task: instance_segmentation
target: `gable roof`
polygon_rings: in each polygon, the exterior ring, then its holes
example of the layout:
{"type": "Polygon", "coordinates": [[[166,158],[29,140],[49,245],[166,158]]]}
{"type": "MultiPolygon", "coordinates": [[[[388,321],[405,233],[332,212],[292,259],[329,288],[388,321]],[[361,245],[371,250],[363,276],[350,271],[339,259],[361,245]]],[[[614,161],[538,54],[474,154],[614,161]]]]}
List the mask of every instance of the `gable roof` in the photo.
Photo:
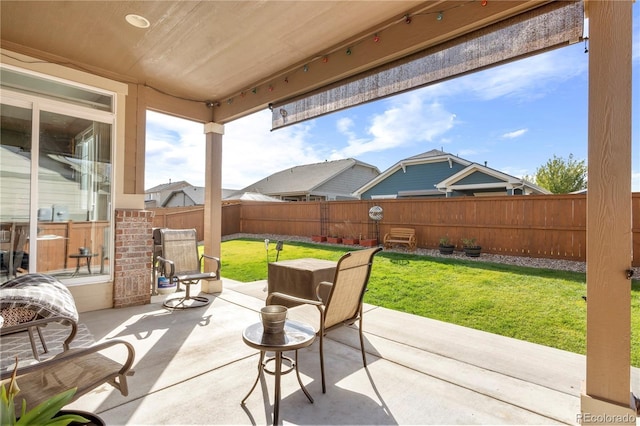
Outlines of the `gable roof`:
{"type": "Polygon", "coordinates": [[[162,202],[162,207],[166,207],[171,201],[175,197],[182,193],[187,197],[192,200],[194,205],[205,205],[205,187],[189,186],[176,190],[172,191],[162,202]]]}
{"type": "Polygon", "coordinates": [[[441,191],[480,189],[516,187],[515,186],[529,189],[532,192],[544,194],[550,194],[551,192],[527,181],[477,163],[471,163],[468,167],[456,173],[444,180],[436,184],[436,188],[441,191]],[[464,183],[464,179],[478,172],[495,178],[497,182],[489,183],[464,183]]]}
{"type": "Polygon", "coordinates": [[[404,196],[435,194],[453,190],[469,190],[476,189],[483,190],[494,188],[510,188],[519,187],[528,189],[530,193],[550,194],[549,191],[523,179],[512,176],[492,168],[475,163],[437,149],[429,151],[401,160],[367,183],[353,193],[359,197],[365,192],[374,187],[401,169],[405,171],[408,166],[448,161],[450,166],[455,162],[465,167],[463,169],[436,184],[433,190],[405,191],[397,191],[404,196]],[[481,173],[496,180],[491,183],[480,183],[464,182],[465,179],[475,173],[481,173]]]}
{"type": "Polygon", "coordinates": [[[193,186],[187,182],[183,180],[182,181],[172,182],[157,185],[151,188],[145,190],[145,193],[150,193],[166,191],[171,191],[178,190],[183,188],[193,186]]]}
{"type": "Polygon", "coordinates": [[[352,158],[336,160],[291,167],[275,173],[248,186],[238,192],[256,192],[269,195],[282,194],[304,194],[312,191],[328,181],[336,177],[353,166],[358,165],[371,168],[379,173],[377,167],[364,163],[352,158]]]}
{"type": "Polygon", "coordinates": [[[354,192],[354,195],[358,196],[375,186],[399,170],[406,170],[407,166],[411,165],[445,161],[459,163],[465,166],[472,164],[472,163],[461,158],[437,149],[434,149],[399,161],[390,167],[375,178],[365,184],[354,192]]]}

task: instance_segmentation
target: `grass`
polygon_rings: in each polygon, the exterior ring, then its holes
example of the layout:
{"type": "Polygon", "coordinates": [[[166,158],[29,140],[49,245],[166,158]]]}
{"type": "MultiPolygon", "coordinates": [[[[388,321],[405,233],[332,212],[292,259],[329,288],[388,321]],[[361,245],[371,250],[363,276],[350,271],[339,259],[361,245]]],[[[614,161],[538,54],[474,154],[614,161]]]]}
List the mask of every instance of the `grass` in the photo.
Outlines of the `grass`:
{"type": "MultiPolygon", "coordinates": [[[[586,354],[586,303],[581,297],[586,294],[586,275],[582,273],[532,268],[519,266],[387,252],[380,252],[376,256],[369,283],[369,290],[365,296],[366,303],[464,326],[582,354],[586,354]]],[[[243,282],[267,279],[267,261],[277,260],[273,242],[268,253],[262,240],[238,239],[222,242],[222,276],[243,282]]],[[[279,255],[279,260],[312,257],[337,261],[349,248],[316,244],[287,242],[279,255]]],[[[632,333],[631,364],[640,368],[640,282],[633,280],[632,285],[632,333]]]]}

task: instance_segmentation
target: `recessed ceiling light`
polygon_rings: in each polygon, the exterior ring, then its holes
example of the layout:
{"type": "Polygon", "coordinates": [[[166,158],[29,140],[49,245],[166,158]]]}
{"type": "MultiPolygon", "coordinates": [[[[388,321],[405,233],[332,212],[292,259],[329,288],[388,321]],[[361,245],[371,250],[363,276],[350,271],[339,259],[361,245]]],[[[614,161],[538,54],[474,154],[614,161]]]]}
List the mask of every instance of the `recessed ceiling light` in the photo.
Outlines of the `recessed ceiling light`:
{"type": "Polygon", "coordinates": [[[128,23],[138,28],[146,28],[150,27],[150,23],[148,19],[147,19],[142,16],[135,14],[128,14],[125,18],[128,23]]]}

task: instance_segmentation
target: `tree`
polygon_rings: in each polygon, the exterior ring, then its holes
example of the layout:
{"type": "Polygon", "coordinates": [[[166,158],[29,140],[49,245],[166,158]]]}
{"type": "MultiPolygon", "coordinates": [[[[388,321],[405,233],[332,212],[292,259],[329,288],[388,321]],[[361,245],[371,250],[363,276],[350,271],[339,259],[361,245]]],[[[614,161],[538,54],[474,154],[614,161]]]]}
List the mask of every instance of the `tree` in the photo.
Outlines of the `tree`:
{"type": "Polygon", "coordinates": [[[536,169],[536,173],[534,177],[525,176],[523,179],[531,181],[555,194],[568,193],[584,189],[587,187],[587,168],[585,160],[578,161],[573,159],[573,154],[570,154],[567,160],[554,154],[553,158],[548,160],[545,164],[536,169]]]}

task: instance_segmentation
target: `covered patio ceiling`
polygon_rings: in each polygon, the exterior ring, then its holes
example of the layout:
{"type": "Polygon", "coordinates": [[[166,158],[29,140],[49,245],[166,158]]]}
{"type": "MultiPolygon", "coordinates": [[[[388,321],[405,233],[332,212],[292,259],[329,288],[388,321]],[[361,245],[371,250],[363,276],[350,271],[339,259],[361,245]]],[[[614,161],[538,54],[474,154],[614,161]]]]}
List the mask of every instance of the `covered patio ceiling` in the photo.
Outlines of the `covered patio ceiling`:
{"type": "MultiPolygon", "coordinates": [[[[536,0],[433,0],[429,1],[189,1],[0,1],[2,61],[31,68],[42,64],[43,73],[51,63],[128,83],[127,125],[124,150],[118,150],[121,162],[141,162],[136,154],[144,151],[144,109],[152,109],[205,123],[208,201],[205,210],[205,246],[219,250],[220,242],[220,190],[223,124],[273,104],[275,115],[282,105],[359,75],[426,50],[436,48],[530,11],[536,12],[551,2],[550,8],[571,2],[536,0]],[[146,29],[129,26],[124,17],[134,13],[150,21],[146,29]]],[[[630,302],[629,271],[632,250],[631,197],[631,1],[588,0],[584,2],[589,18],[589,183],[587,219],[587,291],[588,303],[586,380],[580,408],[586,414],[629,415],[630,365],[630,302]]],[[[142,194],[143,166],[126,169],[124,194],[142,194]]],[[[462,57],[471,56],[493,43],[487,41],[446,58],[435,67],[437,72],[451,66],[462,57]]],[[[518,30],[518,34],[547,33],[544,19],[518,30]]],[[[499,59],[461,70],[465,72],[499,63],[499,59]]],[[[501,61],[511,60],[536,50],[523,50],[501,61]]],[[[515,42],[508,34],[499,39],[506,46],[515,42]]],[[[537,47],[538,51],[558,46],[544,43],[537,47]]],[[[282,115],[292,116],[288,106],[282,115]]],[[[453,72],[437,78],[451,78],[453,72]]],[[[574,36],[564,42],[579,41],[574,36]]]]}
{"type": "Polygon", "coordinates": [[[428,1],[56,1],[1,1],[1,35],[3,48],[130,83],[142,85],[159,94],[167,95],[210,108],[186,108],[181,114],[188,118],[223,123],[277,103],[452,39],[546,4],[547,0],[432,0],[428,1]],[[149,28],[135,28],[124,19],[128,14],[136,14],[149,20],[149,28]],[[336,53],[349,56],[349,62],[336,60],[336,53]]]}

